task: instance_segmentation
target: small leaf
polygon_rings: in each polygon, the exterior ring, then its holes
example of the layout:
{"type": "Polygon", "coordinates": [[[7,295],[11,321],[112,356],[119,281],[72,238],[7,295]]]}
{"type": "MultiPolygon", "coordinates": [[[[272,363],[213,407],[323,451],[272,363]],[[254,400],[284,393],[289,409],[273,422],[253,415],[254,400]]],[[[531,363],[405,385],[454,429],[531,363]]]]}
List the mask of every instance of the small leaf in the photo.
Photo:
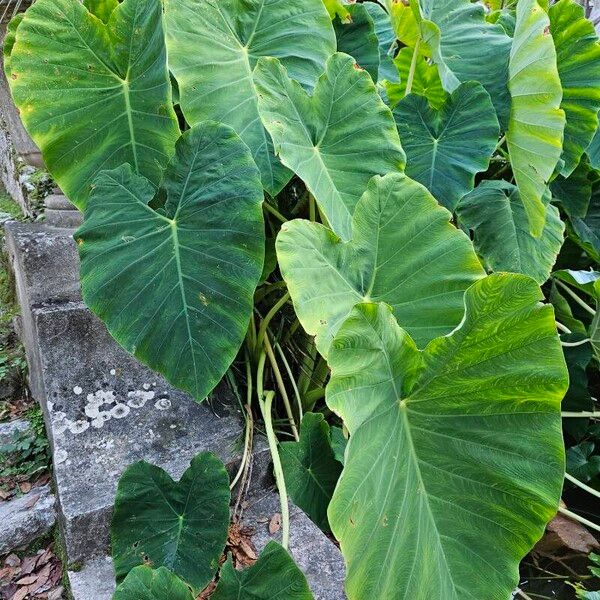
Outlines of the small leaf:
{"type": "Polygon", "coordinates": [[[262,272],[264,253],[263,193],[258,171],[247,147],[229,127],[207,122],[187,131],[178,142],[176,155],[165,173],[164,184],[167,201],[162,213],[148,207],[155,191],[148,181],[133,174],[129,166],[103,173],[98,178],[86,212],[84,224],[76,233],[81,261],[82,290],[85,302],[105,323],[111,334],[123,347],[143,362],[166,377],[168,381],[202,401],[224,376],[244,340],[252,310],[254,293],[262,272]]]}
{"type": "Polygon", "coordinates": [[[584,441],[577,445],[570,447],[567,451],[567,472],[581,481],[588,482],[600,474],[600,454],[595,453],[595,442],[584,441]]]}
{"type": "Polygon", "coordinates": [[[563,150],[561,157],[564,164],[560,170],[562,176],[568,176],[573,172],[580,160],[583,153],[590,143],[598,127],[598,113],[600,109],[600,45],[592,22],[585,17],[584,8],[573,0],[560,0],[549,7],[550,31],[556,48],[558,72],[562,86],[563,94],[561,106],[566,116],[563,150]]]}
{"type": "Polygon", "coordinates": [[[147,566],[139,566],[132,570],[114,593],[112,600],[194,600],[189,588],[177,577],[164,567],[155,570],[147,566]]]}
{"type": "Polygon", "coordinates": [[[559,202],[568,216],[584,218],[588,210],[592,192],[592,175],[590,167],[586,160],[581,160],[573,172],[566,178],[559,174],[550,185],[553,198],[559,202]]]}
{"type": "Polygon", "coordinates": [[[506,271],[528,275],[541,284],[545,282],[549,277],[563,243],[564,227],[557,208],[550,205],[547,209],[545,226],[541,236],[536,238],[530,234],[527,216],[517,188],[509,183],[501,181],[484,181],[473,191],[462,199],[457,209],[461,225],[473,230],[475,249],[483,257],[488,268],[493,271],[506,271]]]}
{"type": "Polygon", "coordinates": [[[380,59],[379,48],[379,40],[376,34],[373,20],[364,4],[352,4],[347,6],[350,16],[350,20],[346,22],[337,17],[333,22],[337,40],[337,50],[353,57],[358,65],[369,73],[374,82],[378,82],[378,75],[380,59]]]}
{"type": "Polygon", "coordinates": [[[348,441],[344,435],[342,427],[332,426],[331,429],[331,443],[335,458],[339,462],[343,465],[345,461],[344,456],[348,441]]]}
{"type": "Polygon", "coordinates": [[[298,83],[291,79],[277,59],[260,59],[255,72],[255,80],[259,93],[259,109],[263,122],[273,139],[275,150],[283,162],[301,178],[315,198],[333,230],[344,240],[350,239],[352,217],[355,206],[372,176],[401,171],[404,167],[405,158],[391,112],[378,95],[374,83],[366,72],[358,68],[352,57],[337,52],[328,60],[325,72],[318,81],[312,96],[308,96],[298,83]]]}
{"type": "Polygon", "coordinates": [[[195,592],[199,592],[211,581],[219,566],[218,562],[226,544],[229,522],[229,477],[222,462],[211,453],[202,453],[194,458],[178,483],[174,482],[164,470],[142,461],[128,467],[119,481],[111,527],[112,553],[117,580],[121,582],[135,566],[145,564],[155,567],[166,567],[191,585],[195,592]]]}
{"type": "Polygon", "coordinates": [[[600,190],[597,186],[593,186],[592,191],[592,195],[586,216],[583,218],[573,216],[570,220],[570,236],[588,255],[594,262],[600,263],[600,190]]]}
{"type": "Polygon", "coordinates": [[[210,600],[271,600],[278,598],[285,600],[313,600],[313,596],[309,588],[305,577],[286,550],[274,541],[269,541],[256,563],[243,571],[235,571],[231,556],[222,568],[218,585],[210,600]]]}
{"type": "Polygon", "coordinates": [[[433,338],[450,332],[463,318],[463,292],[484,273],[467,236],[449,223],[451,214],[439,205],[423,186],[400,174],[390,174],[370,181],[366,192],[356,206],[352,228],[354,235],[351,241],[344,243],[325,226],[302,220],[295,220],[283,225],[276,244],[280,267],[301,323],[309,335],[316,335],[317,348],[325,357],[338,328],[357,303],[366,301],[385,302],[393,307],[396,318],[415,338],[418,345],[424,346],[433,338]]]}
{"type": "Polygon", "coordinates": [[[552,37],[548,33],[550,25],[549,17],[536,0],[520,0],[517,7],[517,20],[509,67],[509,88],[512,100],[509,124],[506,136],[513,172],[530,225],[530,232],[538,238],[544,229],[546,208],[542,198],[562,152],[562,143],[565,120],[564,111],[560,109],[562,89],[556,65],[556,54],[552,37]]]}
{"type": "Polygon", "coordinates": [[[322,414],[318,413],[306,413],[302,421],[299,442],[284,442],[280,444],[280,454],[286,482],[292,500],[299,507],[323,530],[329,531],[327,517],[327,509],[342,469],[340,463],[335,459],[331,444],[330,429],[322,414]]]}
{"type": "Polygon", "coordinates": [[[293,175],[274,155],[272,143],[259,118],[257,90],[253,78],[253,71],[260,57],[276,56],[289,71],[290,77],[311,90],[319,75],[323,72],[327,58],[335,51],[335,36],[331,21],[321,0],[301,0],[292,2],[276,0],[220,0],[213,2],[202,0],[165,0],[167,42],[169,51],[169,66],[179,84],[181,108],[188,123],[192,125],[211,120],[231,126],[249,147],[261,173],[263,186],[272,197],[278,194],[293,175]]]}
{"type": "Polygon", "coordinates": [[[146,177],[155,185],[159,183],[163,168],[173,154],[180,130],[173,110],[162,23],[162,5],[160,0],[125,0],[116,7],[108,27],[88,11],[79,0],[37,0],[28,10],[20,26],[10,59],[12,93],[26,129],[42,151],[45,164],[64,193],[81,209],[85,207],[93,182],[99,173],[129,163],[136,174],[146,177]]]}
{"type": "Polygon", "coordinates": [[[329,520],[347,564],[346,593],[351,600],[414,597],[441,600],[485,599],[502,600],[510,597],[519,580],[519,562],[542,535],[545,525],[557,512],[564,476],[564,450],[561,428],[560,403],[569,383],[551,306],[541,306],[542,292],[533,280],[522,275],[496,274],[476,282],[466,293],[464,322],[450,335],[435,339],[421,353],[384,304],[359,304],[339,331],[328,356],[333,375],[327,391],[327,402],[351,427],[345,467],[329,508],[329,520]],[[331,404],[330,385],[337,391],[331,404]]]}
{"type": "Polygon", "coordinates": [[[407,157],[406,174],[424,185],[441,204],[452,212],[462,197],[473,189],[476,174],[488,168],[490,159],[498,141],[499,127],[489,95],[478,82],[462,83],[449,97],[439,111],[431,108],[426,98],[412,93],[400,101],[394,110],[394,115],[407,157]]]}

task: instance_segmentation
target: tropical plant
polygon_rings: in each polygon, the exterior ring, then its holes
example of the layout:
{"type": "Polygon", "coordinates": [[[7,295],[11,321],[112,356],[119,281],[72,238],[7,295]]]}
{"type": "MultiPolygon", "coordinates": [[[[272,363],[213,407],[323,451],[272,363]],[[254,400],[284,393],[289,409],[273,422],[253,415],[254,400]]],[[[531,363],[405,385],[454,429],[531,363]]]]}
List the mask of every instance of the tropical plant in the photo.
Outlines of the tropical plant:
{"type": "MultiPolygon", "coordinates": [[[[337,537],[346,562],[348,599],[507,600],[517,585],[519,564],[558,510],[565,472],[560,403],[567,392],[565,434],[571,442],[569,483],[597,494],[594,399],[582,391],[600,362],[600,132],[600,42],[576,0],[541,1],[394,0],[345,4],[342,0],[122,0],[38,0],[10,26],[4,66],[25,126],[41,148],[52,176],[86,217],[77,233],[84,299],[123,347],[201,402],[225,375],[240,400],[247,425],[243,461],[231,485],[247,477],[256,417],[262,416],[282,500],[283,546],[268,546],[255,566],[240,574],[226,562],[214,599],[271,597],[282,576],[295,580],[298,599],[311,594],[284,550],[289,536],[288,494],[320,527],[337,537]],[[266,592],[263,573],[274,579],[266,592]]],[[[148,599],[191,597],[181,578],[196,594],[214,577],[227,532],[229,487],[226,473],[207,456],[197,458],[178,485],[156,467],[135,464],[123,477],[117,499],[113,544],[120,599],[138,598],[143,587],[148,599]],[[206,485],[193,491],[193,470],[210,461],[206,485]],[[153,502],[148,481],[164,490],[165,503],[153,502]],[[210,524],[203,512],[206,501],[219,509],[210,524]],[[177,537],[154,537],[156,521],[177,537]],[[141,529],[135,515],[153,512],[141,529]]]]}

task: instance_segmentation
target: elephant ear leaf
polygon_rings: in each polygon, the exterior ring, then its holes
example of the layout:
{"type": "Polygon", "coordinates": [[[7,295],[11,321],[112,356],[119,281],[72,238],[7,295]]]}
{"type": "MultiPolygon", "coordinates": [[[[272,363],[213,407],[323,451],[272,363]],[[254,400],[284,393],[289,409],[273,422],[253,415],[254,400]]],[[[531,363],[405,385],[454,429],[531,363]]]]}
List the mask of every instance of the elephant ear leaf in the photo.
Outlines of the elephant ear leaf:
{"type": "Polygon", "coordinates": [[[556,62],[556,53],[553,40],[549,33],[550,22],[548,16],[536,0],[520,0],[517,6],[517,19],[509,69],[509,87],[512,100],[509,124],[506,138],[515,180],[529,220],[531,233],[536,237],[540,236],[544,228],[546,208],[542,199],[549,181],[561,155],[565,118],[564,111],[560,109],[562,89],[556,62]]]}
{"type": "Polygon", "coordinates": [[[567,178],[577,166],[583,153],[590,143],[598,127],[598,112],[600,108],[600,46],[593,24],[585,17],[584,8],[573,0],[560,0],[549,8],[550,30],[556,49],[558,71],[563,91],[561,106],[566,116],[562,157],[563,164],[560,173],[567,178]]]}
{"type": "Polygon", "coordinates": [[[88,11],[96,16],[105,23],[108,23],[113,12],[117,7],[119,3],[119,0],[84,0],[84,5],[88,10],[88,11]]]}
{"type": "Polygon", "coordinates": [[[277,57],[295,80],[310,89],[324,69],[326,59],[335,51],[335,36],[331,21],[321,0],[304,0],[293,2],[274,0],[221,0],[210,2],[203,0],[166,0],[165,4],[170,67],[179,84],[181,108],[189,124],[194,125],[206,120],[221,122],[232,127],[249,147],[260,170],[264,187],[273,197],[286,185],[292,175],[274,156],[272,143],[260,120],[257,105],[257,93],[252,74],[259,57],[277,57]]]}
{"type": "Polygon", "coordinates": [[[331,433],[329,425],[321,413],[306,413],[303,417],[299,442],[284,442],[280,444],[281,459],[285,477],[291,498],[295,504],[299,507],[323,530],[330,531],[327,519],[327,509],[342,468],[341,464],[336,460],[332,446],[331,433]]]}
{"type": "Polygon", "coordinates": [[[351,4],[348,8],[351,20],[346,22],[337,17],[333,22],[337,40],[337,50],[350,55],[355,59],[357,64],[368,72],[374,82],[378,82],[378,76],[380,63],[379,40],[376,34],[373,20],[365,4],[351,4]]]}
{"type": "Polygon", "coordinates": [[[10,80],[11,74],[10,63],[10,59],[14,45],[16,41],[17,29],[22,22],[25,15],[25,13],[17,13],[9,22],[4,40],[2,51],[3,51],[4,63],[4,70],[6,78],[10,80]]]}
{"type": "Polygon", "coordinates": [[[399,82],[399,76],[398,71],[394,64],[393,59],[397,49],[397,40],[395,35],[390,17],[383,7],[374,2],[365,2],[363,5],[373,20],[376,34],[378,39],[380,62],[379,60],[378,82],[380,83],[385,80],[391,82],[399,82]]]}
{"type": "Polygon", "coordinates": [[[465,294],[465,321],[450,335],[433,340],[422,353],[382,304],[359,304],[339,331],[328,356],[332,372],[331,384],[338,391],[332,409],[353,424],[343,472],[329,509],[329,520],[347,562],[347,596],[356,600],[415,597],[431,600],[508,599],[519,581],[519,563],[543,533],[546,524],[558,510],[565,464],[561,427],[560,403],[568,385],[568,376],[551,306],[541,306],[542,292],[532,279],[516,274],[496,274],[476,282],[465,294]]]}
{"type": "Polygon", "coordinates": [[[117,589],[112,600],[194,600],[190,590],[184,582],[164,567],[153,569],[148,566],[138,566],[131,571],[123,582],[117,589]]]}
{"type": "Polygon", "coordinates": [[[336,53],[328,60],[325,72],[318,81],[312,96],[308,95],[299,84],[291,79],[282,64],[277,59],[260,59],[255,72],[255,80],[259,93],[259,109],[263,122],[273,139],[275,150],[284,164],[293,170],[303,181],[316,200],[333,230],[344,240],[350,239],[352,216],[356,205],[372,176],[401,171],[404,167],[405,158],[392,114],[378,94],[374,83],[366,71],[358,68],[353,58],[343,53],[336,53]]]}
{"type": "Polygon", "coordinates": [[[422,20],[420,24],[422,39],[431,50],[432,59],[439,69],[444,89],[448,92],[453,92],[462,82],[479,81],[489,94],[494,104],[500,122],[503,126],[508,120],[509,95],[507,87],[509,54],[512,41],[500,25],[488,23],[485,16],[485,10],[482,4],[464,0],[411,0],[419,3],[422,20]]]}
{"type": "Polygon", "coordinates": [[[179,482],[175,482],[165,471],[158,467],[142,461],[129,466],[119,481],[111,527],[112,551],[117,581],[122,581],[135,566],[149,563],[156,567],[166,567],[187,582],[197,593],[206,587],[216,573],[227,538],[229,523],[229,477],[222,462],[211,453],[202,453],[194,458],[179,482]]]}
{"type": "Polygon", "coordinates": [[[457,208],[460,224],[474,231],[474,242],[476,250],[484,259],[486,264],[491,270],[520,273],[533,277],[540,285],[548,279],[562,245],[565,227],[557,208],[549,203],[546,213],[546,221],[541,236],[536,238],[531,235],[526,213],[517,188],[511,184],[501,181],[485,181],[462,199],[457,208]]]}
{"type": "Polygon", "coordinates": [[[155,193],[149,181],[134,174],[128,165],[102,174],[96,180],[83,225],[76,234],[79,245],[83,296],[87,305],[104,321],[113,337],[127,350],[166,378],[173,385],[192,394],[199,401],[203,400],[225,374],[243,341],[252,311],[254,292],[262,273],[265,239],[262,209],[263,194],[259,174],[248,148],[231,128],[208,122],[187,131],[178,143],[176,155],[166,171],[163,184],[168,197],[164,210],[156,211],[148,206],[155,193]]]}
{"type": "Polygon", "coordinates": [[[210,600],[270,600],[276,598],[288,600],[314,600],[305,577],[286,550],[275,541],[270,541],[263,550],[255,564],[241,571],[235,570],[231,556],[222,568],[219,583],[210,600]]]}
{"type": "Polygon", "coordinates": [[[452,212],[460,199],[474,188],[475,174],[487,169],[499,137],[499,126],[489,94],[478,82],[468,82],[459,86],[448,98],[440,110],[432,109],[425,97],[411,94],[400,101],[393,112],[407,157],[406,174],[426,186],[436,199],[452,212]]]}
{"type": "Polygon", "coordinates": [[[10,56],[10,83],[13,96],[26,129],[41,150],[48,169],[65,194],[82,210],[85,206],[94,180],[99,172],[129,163],[136,174],[146,177],[155,185],[159,183],[163,168],[173,154],[180,130],[173,110],[162,23],[162,5],[160,0],[126,0],[115,8],[108,27],[77,0],[37,0],[28,10],[18,29],[18,35],[10,56]]]}
{"type": "Polygon", "coordinates": [[[358,302],[385,302],[393,307],[396,318],[414,337],[419,346],[424,346],[433,338],[450,332],[463,318],[463,292],[484,273],[468,237],[450,223],[451,214],[439,205],[423,186],[401,174],[391,174],[373,178],[356,208],[352,227],[353,239],[344,243],[325,226],[302,220],[295,220],[283,225],[276,244],[280,267],[301,323],[308,333],[316,336],[317,349],[325,356],[339,327],[358,302]]]}

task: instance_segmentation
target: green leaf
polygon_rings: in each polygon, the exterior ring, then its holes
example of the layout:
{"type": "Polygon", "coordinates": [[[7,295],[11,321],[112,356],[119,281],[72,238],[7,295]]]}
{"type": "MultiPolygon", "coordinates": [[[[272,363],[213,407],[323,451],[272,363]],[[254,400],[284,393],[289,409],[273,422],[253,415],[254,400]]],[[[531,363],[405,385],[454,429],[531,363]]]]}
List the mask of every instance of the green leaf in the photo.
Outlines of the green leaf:
{"type": "MultiPolygon", "coordinates": [[[[414,94],[426,97],[432,108],[437,109],[441,108],[446,100],[446,93],[442,86],[437,67],[429,64],[424,57],[419,55],[416,60],[413,83],[411,89],[414,94]]],[[[386,85],[386,92],[393,108],[399,101],[406,96],[406,86],[413,54],[413,49],[405,47],[401,49],[394,61],[400,75],[400,83],[394,83],[386,85]]]]}
{"type": "Polygon", "coordinates": [[[375,27],[372,17],[363,4],[352,4],[347,7],[350,15],[350,21],[342,21],[339,17],[334,20],[334,28],[337,40],[337,50],[352,56],[358,65],[369,73],[374,82],[378,82],[378,75],[380,59],[379,40],[375,32],[375,27]]]}
{"type": "Polygon", "coordinates": [[[282,64],[277,59],[260,59],[255,72],[255,80],[259,93],[259,109],[263,122],[273,139],[275,150],[284,164],[293,170],[304,182],[315,198],[333,230],[344,240],[350,239],[352,217],[356,204],[373,176],[404,169],[405,158],[391,112],[378,95],[374,83],[365,71],[358,69],[352,57],[336,52],[328,61],[325,73],[318,81],[312,96],[308,96],[298,83],[290,79],[282,64]]]}
{"type": "Polygon", "coordinates": [[[113,596],[113,600],[194,600],[189,588],[177,577],[164,567],[155,570],[147,566],[140,566],[133,569],[128,575],[122,584],[118,587],[113,596]]]}
{"type": "Polygon", "coordinates": [[[11,79],[10,61],[13,48],[16,41],[17,30],[24,18],[25,13],[17,13],[10,21],[8,25],[2,48],[4,60],[4,69],[7,80],[11,79]]]}
{"type": "Polygon", "coordinates": [[[466,315],[460,327],[450,335],[436,339],[421,353],[384,304],[359,304],[340,330],[328,355],[336,394],[332,408],[352,425],[345,467],[329,509],[330,522],[347,564],[346,592],[350,600],[409,597],[418,600],[506,600],[519,582],[519,562],[542,535],[545,525],[557,511],[563,482],[564,464],[560,403],[569,382],[551,308],[539,303],[543,296],[535,281],[521,275],[497,274],[478,281],[465,294],[466,315]]]}
{"type": "MultiPolygon", "coordinates": [[[[397,39],[404,45],[412,49],[416,46],[418,40],[420,40],[419,16],[415,6],[411,6],[411,0],[398,2],[394,0],[384,0],[385,7],[389,15],[397,39]]],[[[421,45],[421,51],[425,50],[421,45]]]]}
{"type": "Polygon", "coordinates": [[[542,198],[561,154],[565,117],[564,113],[560,108],[562,89],[556,65],[556,54],[552,37],[548,34],[550,23],[548,16],[536,0],[520,0],[517,9],[517,21],[509,68],[509,87],[512,100],[509,124],[506,136],[513,172],[529,220],[531,233],[536,237],[541,235],[544,226],[546,209],[542,198]]]}
{"type": "Polygon", "coordinates": [[[274,156],[272,143],[260,120],[257,105],[257,91],[253,79],[253,71],[260,57],[270,56],[279,58],[291,77],[307,88],[312,88],[318,76],[323,72],[326,60],[335,50],[335,36],[330,19],[321,0],[302,0],[298,2],[283,2],[279,0],[220,0],[216,2],[201,0],[165,0],[169,65],[179,84],[182,110],[188,123],[194,125],[206,120],[221,122],[234,128],[250,148],[261,173],[264,188],[273,196],[280,192],[293,175],[274,156]]]}
{"type": "Polygon", "coordinates": [[[234,568],[232,558],[228,559],[221,571],[219,583],[210,600],[313,600],[313,596],[309,588],[305,577],[286,550],[275,541],[270,541],[265,548],[254,565],[242,571],[238,571],[234,568]]]}
{"type": "Polygon", "coordinates": [[[91,13],[105,23],[108,23],[113,12],[117,7],[119,3],[119,0],[84,0],[83,4],[88,10],[91,13]]]}
{"type": "Polygon", "coordinates": [[[563,92],[561,107],[565,111],[566,120],[562,158],[564,162],[560,171],[563,176],[568,176],[573,172],[580,160],[583,153],[589,145],[598,127],[598,112],[600,108],[600,45],[592,22],[585,17],[584,8],[573,0],[559,0],[549,8],[550,32],[553,38],[557,57],[557,65],[563,92]]]}
{"type": "Polygon", "coordinates": [[[172,155],[180,132],[173,109],[162,26],[162,6],[160,0],[125,0],[115,9],[108,27],[93,15],[77,0],[37,0],[28,10],[19,28],[10,61],[12,93],[26,129],[42,151],[45,164],[57,183],[73,203],[83,210],[91,190],[91,184],[100,172],[129,162],[136,172],[158,185],[164,167],[172,155]]]}
{"type": "Polygon", "coordinates": [[[600,128],[597,129],[591,142],[586,151],[588,155],[591,166],[596,170],[600,169],[600,128]]]}
{"type": "Polygon", "coordinates": [[[302,421],[299,442],[284,442],[280,444],[280,455],[288,490],[292,500],[299,507],[323,530],[329,531],[327,516],[327,509],[342,469],[341,464],[336,460],[331,444],[330,428],[321,413],[306,413],[302,421]]]}
{"type": "Polygon", "coordinates": [[[577,445],[570,447],[567,451],[567,472],[581,481],[588,482],[600,474],[600,454],[595,454],[595,445],[593,442],[585,441],[577,445]]]}
{"type": "Polygon", "coordinates": [[[399,75],[393,61],[393,58],[397,48],[397,43],[396,36],[393,29],[390,17],[384,9],[380,5],[375,2],[366,2],[362,4],[368,12],[373,20],[376,34],[378,39],[379,47],[379,55],[380,61],[378,75],[378,81],[399,82],[399,75]]]}
{"type": "Polygon", "coordinates": [[[443,206],[453,211],[460,199],[474,188],[476,174],[488,168],[490,159],[498,143],[499,127],[492,103],[486,90],[477,81],[459,85],[439,110],[432,109],[425,97],[411,94],[400,101],[394,110],[394,115],[407,157],[406,174],[424,185],[443,206]]]}
{"type": "Polygon", "coordinates": [[[488,268],[493,271],[506,271],[528,275],[541,284],[548,279],[563,243],[565,226],[562,222],[557,208],[551,205],[547,209],[545,226],[540,237],[536,238],[530,234],[527,216],[517,188],[509,183],[501,181],[484,181],[472,192],[463,198],[458,206],[457,211],[461,224],[474,231],[474,242],[477,252],[483,257],[488,268]]]}
{"type": "Polygon", "coordinates": [[[570,231],[570,237],[588,254],[591,259],[600,265],[600,190],[592,188],[592,195],[587,213],[584,218],[576,217],[571,217],[570,222],[571,226],[570,231]]]}
{"type": "Polygon", "coordinates": [[[111,525],[112,554],[117,581],[122,581],[133,568],[144,563],[159,567],[167,567],[191,586],[197,594],[211,581],[219,566],[219,559],[224,549],[228,534],[230,493],[228,475],[222,462],[212,454],[205,452],[195,457],[179,482],[175,482],[162,468],[140,461],[127,468],[119,481],[111,525]]]}
{"type": "Polygon", "coordinates": [[[583,270],[576,271],[576,270],[565,269],[557,271],[553,274],[553,277],[571,285],[584,292],[591,297],[597,300],[600,300],[600,272],[591,270],[587,271],[583,270]]]}
{"type": "Polygon", "coordinates": [[[554,179],[550,185],[550,189],[554,199],[558,200],[565,211],[571,217],[579,217],[583,218],[587,213],[592,193],[591,169],[586,160],[581,160],[572,173],[567,177],[559,175],[554,179]]]}
{"type": "Polygon", "coordinates": [[[424,20],[421,25],[423,39],[432,50],[432,56],[439,69],[444,89],[448,92],[453,92],[462,82],[477,81],[487,90],[495,106],[500,123],[504,125],[508,119],[508,109],[510,102],[507,86],[509,57],[511,40],[500,25],[491,24],[486,21],[484,7],[478,3],[473,3],[468,0],[420,0],[421,15],[424,20]]]}
{"type": "Polygon", "coordinates": [[[336,460],[343,465],[345,461],[344,456],[348,441],[344,435],[342,427],[333,426],[331,429],[331,443],[334,454],[336,460]]]}
{"type": "Polygon", "coordinates": [[[467,236],[449,223],[451,214],[439,205],[423,186],[400,174],[372,178],[365,193],[357,205],[353,223],[353,240],[345,243],[323,225],[296,219],[283,226],[276,243],[280,267],[292,298],[297,315],[305,330],[315,336],[318,349],[325,356],[339,327],[356,304],[364,301],[385,302],[393,307],[396,318],[415,338],[418,345],[423,346],[436,337],[450,332],[463,318],[463,292],[484,273],[467,236]]]}
{"type": "Polygon", "coordinates": [[[243,342],[252,311],[254,291],[261,275],[264,257],[264,227],[261,207],[263,195],[258,171],[247,147],[229,127],[207,122],[185,133],[177,145],[177,154],[166,171],[163,184],[168,198],[164,210],[156,211],[147,206],[154,196],[154,188],[148,181],[135,175],[128,165],[99,175],[85,215],[85,222],[75,235],[79,243],[83,295],[86,303],[106,324],[110,332],[121,345],[140,360],[162,374],[175,386],[190,393],[199,401],[203,400],[225,374],[243,342]]]}
{"type": "Polygon", "coordinates": [[[347,22],[351,18],[350,15],[347,4],[341,0],[323,0],[323,3],[325,6],[332,21],[337,15],[341,19],[347,22]]]}

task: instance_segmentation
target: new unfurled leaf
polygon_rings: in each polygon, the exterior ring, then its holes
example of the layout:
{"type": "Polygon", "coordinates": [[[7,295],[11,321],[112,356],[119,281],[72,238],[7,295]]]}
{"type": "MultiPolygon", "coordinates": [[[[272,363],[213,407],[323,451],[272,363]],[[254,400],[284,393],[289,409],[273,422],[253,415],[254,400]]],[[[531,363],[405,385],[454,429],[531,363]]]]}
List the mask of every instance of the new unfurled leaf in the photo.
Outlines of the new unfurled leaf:
{"type": "Polygon", "coordinates": [[[477,81],[487,90],[497,111],[499,121],[503,126],[507,121],[510,101],[507,87],[508,73],[508,65],[511,41],[501,26],[489,23],[485,20],[485,8],[479,3],[474,3],[469,0],[419,0],[422,18],[421,35],[432,51],[432,57],[439,69],[442,82],[446,91],[453,92],[462,82],[477,81]]]}
{"type": "Polygon", "coordinates": [[[562,86],[563,94],[561,106],[566,116],[566,124],[564,132],[564,142],[561,158],[564,163],[560,171],[563,176],[569,176],[577,166],[583,153],[590,143],[598,127],[598,112],[600,108],[600,45],[592,22],[585,18],[584,8],[574,0],[559,0],[549,8],[550,30],[556,48],[558,72],[562,86]]]}
{"type": "MultiPolygon", "coordinates": [[[[211,581],[219,565],[219,559],[224,549],[228,534],[230,493],[228,474],[222,462],[211,453],[202,453],[194,458],[180,480],[176,483],[163,469],[142,461],[128,467],[119,482],[111,526],[112,554],[117,580],[122,581],[132,568],[146,563],[156,567],[166,567],[184,580],[198,593],[211,581]]],[[[157,600],[171,600],[171,596],[157,597],[157,600]]]]}
{"type": "Polygon", "coordinates": [[[459,85],[439,110],[432,109],[425,97],[411,94],[400,101],[394,110],[394,115],[407,157],[406,174],[424,185],[443,206],[453,211],[460,199],[474,188],[475,174],[487,169],[499,136],[499,126],[489,94],[479,83],[471,82],[459,85]]]}
{"type": "Polygon", "coordinates": [[[560,109],[562,89],[556,63],[556,53],[552,37],[549,33],[550,22],[548,16],[536,0],[520,0],[517,7],[517,20],[509,67],[509,87],[512,99],[509,125],[506,137],[513,173],[529,220],[531,233],[536,237],[541,235],[545,222],[545,205],[542,199],[561,154],[565,118],[564,111],[560,109]]]}
{"type": "Polygon", "coordinates": [[[307,88],[312,88],[318,76],[323,72],[326,60],[335,49],[335,36],[331,22],[322,0],[300,0],[292,2],[272,0],[165,0],[169,65],[179,84],[181,108],[188,122],[193,125],[211,119],[232,126],[250,148],[260,170],[264,187],[271,196],[277,194],[291,178],[291,172],[283,167],[274,155],[272,143],[260,120],[257,105],[257,92],[252,73],[260,57],[277,57],[289,72],[291,77],[307,88]]]}
{"type": "Polygon", "coordinates": [[[125,163],[131,164],[135,172],[158,184],[164,167],[172,155],[180,132],[173,109],[162,23],[162,6],[160,0],[124,0],[114,11],[108,27],[76,0],[37,0],[28,10],[18,29],[18,35],[10,56],[11,90],[25,127],[42,152],[47,167],[62,190],[80,208],[84,208],[94,180],[100,171],[114,168],[125,163]]]}
{"type": "Polygon", "coordinates": [[[493,271],[506,271],[528,275],[541,284],[547,280],[563,243],[564,227],[557,208],[551,205],[547,207],[545,226],[540,237],[535,238],[530,234],[527,216],[517,188],[513,185],[502,181],[485,181],[461,200],[457,208],[460,224],[474,231],[474,242],[477,252],[483,257],[488,268],[493,271]]]}
{"type": "Polygon", "coordinates": [[[275,150],[283,162],[301,178],[315,198],[333,230],[345,241],[351,238],[351,224],[355,206],[373,176],[402,171],[405,159],[392,114],[379,96],[372,80],[366,72],[358,68],[353,58],[342,53],[336,53],[328,60],[325,73],[318,81],[312,96],[308,95],[299,84],[291,79],[282,64],[277,59],[262,59],[256,68],[255,81],[259,94],[259,109],[263,122],[273,139],[275,150]]]}
{"type": "Polygon", "coordinates": [[[384,304],[359,304],[339,331],[328,356],[332,372],[327,401],[352,426],[345,467],[329,509],[330,524],[341,546],[347,565],[346,590],[349,600],[410,597],[416,600],[507,600],[518,583],[520,561],[540,537],[558,507],[564,475],[564,451],[561,429],[560,403],[569,381],[551,307],[541,305],[542,293],[534,281],[522,275],[500,274],[477,281],[465,294],[466,318],[451,335],[435,339],[421,353],[384,304]]]}
{"type": "Polygon", "coordinates": [[[337,50],[352,56],[358,65],[369,73],[374,82],[378,82],[378,76],[380,60],[379,40],[375,32],[374,22],[364,4],[353,4],[348,6],[350,20],[343,21],[339,18],[334,19],[334,26],[337,42],[337,50]]]}
{"type": "Polygon", "coordinates": [[[116,590],[112,600],[193,600],[193,596],[184,582],[164,567],[153,569],[148,566],[138,566],[131,571],[120,586],[116,590]]]}
{"type": "Polygon", "coordinates": [[[336,459],[332,449],[330,428],[321,413],[306,413],[303,418],[301,426],[299,442],[284,442],[280,444],[280,454],[286,482],[292,501],[299,507],[322,529],[328,531],[327,510],[342,468],[341,464],[336,459]]]}
{"type": "Polygon", "coordinates": [[[255,564],[239,572],[234,568],[231,556],[222,568],[218,585],[210,600],[314,600],[305,577],[286,550],[275,541],[270,541],[260,555],[258,560],[255,564]]]}
{"type": "Polygon", "coordinates": [[[166,171],[163,184],[168,199],[162,211],[153,210],[148,204],[156,195],[150,182],[134,174],[128,165],[98,176],[85,216],[85,223],[76,234],[79,244],[83,296],[87,304],[105,323],[109,331],[122,346],[143,362],[161,373],[175,386],[189,392],[200,402],[212,391],[228,369],[244,339],[252,311],[254,291],[262,273],[265,239],[262,209],[263,193],[258,171],[247,147],[229,127],[208,122],[187,131],[177,145],[177,154],[166,171]]]}
{"type": "Polygon", "coordinates": [[[400,174],[372,178],[365,193],[357,204],[352,227],[353,239],[345,244],[332,232],[322,225],[302,220],[291,221],[283,226],[277,240],[277,252],[282,273],[293,301],[296,312],[305,330],[315,336],[318,350],[326,356],[333,337],[356,303],[368,301],[385,302],[391,306],[397,319],[413,336],[419,346],[423,346],[436,337],[450,332],[462,319],[464,290],[484,274],[468,237],[449,223],[451,214],[439,205],[423,186],[400,174]]]}

